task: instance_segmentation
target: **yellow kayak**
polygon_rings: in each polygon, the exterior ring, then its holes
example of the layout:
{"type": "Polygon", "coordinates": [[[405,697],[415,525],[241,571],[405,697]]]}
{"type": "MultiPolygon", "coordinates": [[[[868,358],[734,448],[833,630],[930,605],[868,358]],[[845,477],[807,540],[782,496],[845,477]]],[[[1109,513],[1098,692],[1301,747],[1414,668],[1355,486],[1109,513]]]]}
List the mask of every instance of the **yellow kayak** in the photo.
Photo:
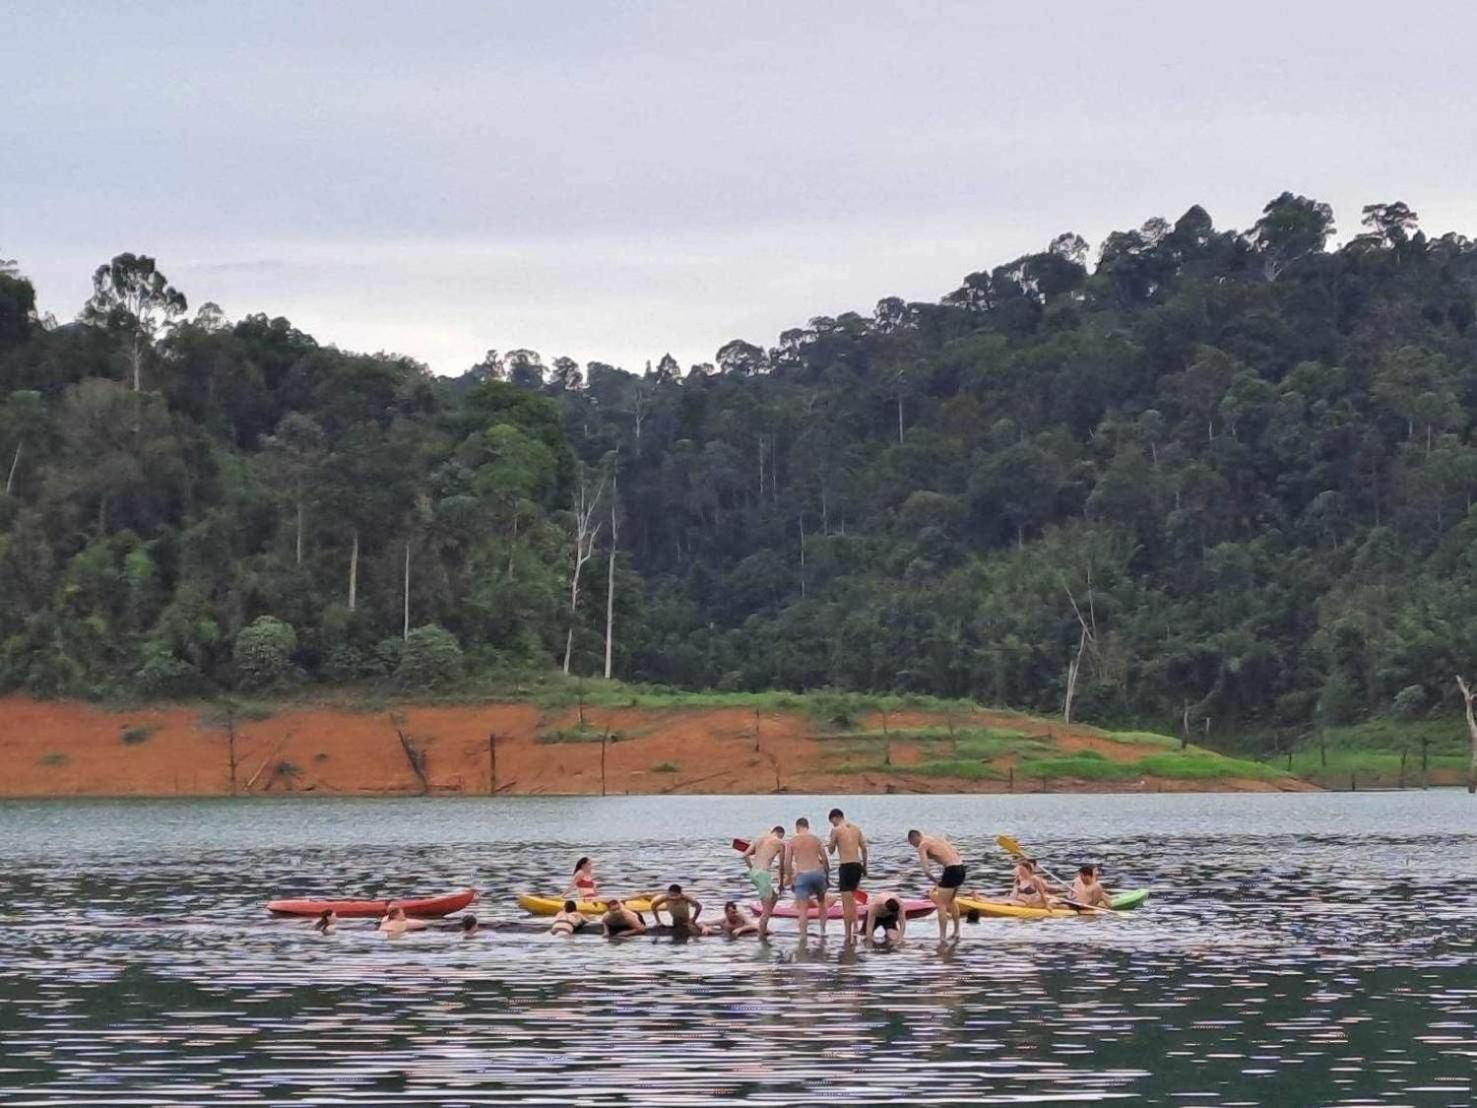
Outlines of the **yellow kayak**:
{"type": "MultiPolygon", "coordinates": [[[[1100,912],[1073,909],[1069,907],[1053,908],[1043,908],[1018,905],[1007,902],[999,902],[960,897],[957,902],[963,911],[978,911],[982,916],[1007,918],[1038,919],[1096,915],[1100,912]]],[[[1131,909],[1140,905],[1148,896],[1148,890],[1135,890],[1112,897],[1112,908],[1119,911],[1131,909]]]]}
{"type": "MultiPolygon", "coordinates": [[[[565,898],[556,896],[539,896],[520,892],[516,897],[519,906],[535,916],[554,916],[563,909],[565,898]]],[[[638,913],[650,911],[650,900],[646,895],[629,898],[622,898],[623,905],[638,913]]],[[[606,909],[605,902],[579,901],[576,908],[580,913],[588,915],[599,915],[604,913],[606,909]]]]}

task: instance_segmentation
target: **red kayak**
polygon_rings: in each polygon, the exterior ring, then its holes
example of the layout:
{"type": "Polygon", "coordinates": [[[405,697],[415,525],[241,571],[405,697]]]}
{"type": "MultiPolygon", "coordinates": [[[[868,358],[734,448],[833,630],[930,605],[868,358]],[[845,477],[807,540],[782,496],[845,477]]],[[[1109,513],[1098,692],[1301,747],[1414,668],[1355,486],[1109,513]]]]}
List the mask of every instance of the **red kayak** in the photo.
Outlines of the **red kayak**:
{"type": "MultiPolygon", "coordinates": [[[[933,913],[937,906],[931,901],[924,899],[902,899],[904,915],[909,919],[923,918],[933,913]]],[[[771,915],[777,918],[798,918],[799,912],[792,903],[784,903],[776,906],[771,915]]],[[[839,920],[843,918],[842,907],[836,895],[832,894],[829,898],[827,913],[827,920],[839,920]]],[[[865,895],[859,892],[857,909],[859,918],[864,916],[867,909],[865,895]]],[[[818,919],[818,913],[812,905],[807,910],[807,919],[818,919]]],[[[762,904],[755,903],[750,906],[755,915],[762,912],[762,904]]]]}
{"type": "Polygon", "coordinates": [[[390,903],[399,904],[410,918],[440,918],[465,908],[478,898],[475,890],[467,889],[452,894],[429,898],[388,900],[352,900],[286,899],[269,901],[265,907],[273,914],[287,916],[315,917],[330,909],[343,918],[367,918],[384,916],[390,903]]]}

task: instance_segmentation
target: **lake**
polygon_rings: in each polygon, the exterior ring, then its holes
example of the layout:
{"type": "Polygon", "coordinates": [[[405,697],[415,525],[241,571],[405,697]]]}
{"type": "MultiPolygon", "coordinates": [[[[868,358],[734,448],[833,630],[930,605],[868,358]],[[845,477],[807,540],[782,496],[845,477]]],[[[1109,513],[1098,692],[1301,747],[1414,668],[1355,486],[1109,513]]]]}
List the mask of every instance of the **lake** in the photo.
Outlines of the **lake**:
{"type": "Polygon", "coordinates": [[[263,1103],[627,1104],[802,1103],[1054,1103],[1122,1099],[1155,1104],[1472,1104],[1477,1054],[1477,802],[1460,791],[1416,793],[806,798],[802,796],[0,802],[0,1103],[17,1105],[263,1103]],[[922,892],[904,834],[913,825],[952,836],[981,888],[1003,886],[1010,870],[992,837],[1010,832],[1063,875],[1077,860],[1101,860],[1111,886],[1155,890],[1145,908],[1103,919],[980,922],[942,949],[933,919],[915,922],[903,948],[846,950],[837,933],[802,946],[790,923],[770,941],[555,938],[532,926],[470,937],[431,931],[390,940],[352,923],[326,938],[262,912],[272,895],[436,893],[471,884],[484,891],[478,917],[522,921],[513,891],[558,891],[578,854],[594,855],[603,885],[633,890],[678,880],[714,908],[747,890],[729,840],[805,814],[819,827],[835,801],[873,840],[873,887],[922,892]]]}

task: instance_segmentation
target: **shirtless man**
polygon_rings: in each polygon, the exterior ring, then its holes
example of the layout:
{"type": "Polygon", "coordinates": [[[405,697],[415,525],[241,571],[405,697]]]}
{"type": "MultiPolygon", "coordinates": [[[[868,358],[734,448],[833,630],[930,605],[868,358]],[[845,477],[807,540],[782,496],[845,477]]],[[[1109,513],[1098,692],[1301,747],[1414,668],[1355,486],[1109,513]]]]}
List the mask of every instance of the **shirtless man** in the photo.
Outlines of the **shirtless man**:
{"type": "Polygon", "coordinates": [[[937,913],[941,940],[945,939],[948,922],[952,921],[954,938],[959,939],[960,914],[956,896],[965,879],[966,873],[960,853],[949,841],[941,836],[926,835],[915,829],[907,832],[907,841],[917,850],[920,867],[935,887],[931,897],[939,907],[937,913]],[[932,861],[942,865],[942,873],[935,879],[931,866],[932,861]]]}
{"type": "Polygon", "coordinates": [[[762,907],[758,930],[759,938],[765,938],[768,934],[768,925],[780,891],[784,888],[786,877],[784,843],[784,828],[777,825],[749,845],[742,855],[750,881],[760,898],[762,907]],[[771,871],[777,857],[779,861],[778,883],[771,871]]]}
{"type": "Polygon", "coordinates": [[[901,900],[895,893],[876,893],[869,898],[864,929],[866,937],[875,941],[877,929],[883,930],[882,942],[897,946],[903,941],[906,925],[906,914],[903,909],[901,900]]]}
{"type": "Polygon", "coordinates": [[[644,923],[637,913],[625,907],[619,899],[611,898],[607,903],[607,909],[602,918],[604,935],[609,938],[614,938],[624,934],[642,934],[646,929],[644,923]]]}
{"type": "Polygon", "coordinates": [[[685,933],[695,936],[701,936],[707,933],[705,926],[697,921],[702,908],[700,902],[683,892],[679,884],[670,884],[665,893],[659,893],[650,900],[650,909],[657,925],[661,924],[660,910],[666,907],[671,919],[671,925],[675,933],[685,933]]]}
{"type": "Polygon", "coordinates": [[[868,844],[860,828],[846,819],[841,809],[833,807],[828,816],[832,829],[827,846],[829,852],[839,856],[838,889],[841,898],[844,924],[845,943],[853,943],[856,924],[856,891],[866,873],[868,857],[868,844]]]}
{"type": "Polygon", "coordinates": [[[817,906],[821,936],[824,937],[826,926],[827,897],[826,892],[829,882],[829,861],[824,844],[810,830],[808,818],[796,819],[794,836],[786,847],[785,870],[790,874],[802,939],[808,935],[809,906],[813,901],[817,906]]]}
{"type": "Polygon", "coordinates": [[[1091,864],[1080,865],[1070,890],[1070,897],[1075,903],[1104,908],[1111,908],[1111,898],[1101,883],[1097,867],[1091,864]]]}
{"type": "Polygon", "coordinates": [[[758,933],[758,926],[748,912],[740,907],[735,901],[725,902],[723,917],[719,925],[724,934],[731,938],[758,933]]]}

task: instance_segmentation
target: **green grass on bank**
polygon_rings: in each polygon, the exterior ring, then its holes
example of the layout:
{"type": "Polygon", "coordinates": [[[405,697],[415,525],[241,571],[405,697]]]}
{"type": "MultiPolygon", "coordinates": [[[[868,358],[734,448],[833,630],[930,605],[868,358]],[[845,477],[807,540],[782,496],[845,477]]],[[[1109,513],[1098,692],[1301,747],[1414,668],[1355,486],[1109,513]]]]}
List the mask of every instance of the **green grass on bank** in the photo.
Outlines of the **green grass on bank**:
{"type": "Polygon", "coordinates": [[[1100,736],[1116,743],[1132,745],[1154,746],[1171,749],[1180,747],[1180,740],[1171,736],[1153,732],[1133,730],[1134,731],[1099,731],[1100,736]]]}
{"type": "Polygon", "coordinates": [[[1236,779],[1273,780],[1285,777],[1285,773],[1267,764],[1229,757],[1192,746],[1183,751],[1175,750],[1127,761],[1111,761],[1096,751],[1086,750],[1067,755],[1023,761],[1016,769],[1017,776],[1030,779],[1071,779],[1091,781],[1127,780],[1145,777],[1179,780],[1203,780],[1236,779]]]}

